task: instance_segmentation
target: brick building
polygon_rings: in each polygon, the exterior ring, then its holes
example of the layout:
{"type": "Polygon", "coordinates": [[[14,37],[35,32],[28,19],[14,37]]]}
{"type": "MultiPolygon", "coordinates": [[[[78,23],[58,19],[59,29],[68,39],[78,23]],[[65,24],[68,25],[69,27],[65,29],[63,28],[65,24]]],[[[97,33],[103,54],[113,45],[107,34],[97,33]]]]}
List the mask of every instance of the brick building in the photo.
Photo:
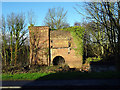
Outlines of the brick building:
{"type": "Polygon", "coordinates": [[[32,27],[33,26],[29,27],[30,43],[30,63],[34,64],[47,65],[51,65],[51,64],[55,65],[59,64],[59,62],[63,63],[64,62],[70,66],[72,68],[80,68],[82,65],[82,56],[76,54],[74,48],[76,48],[76,46],[73,40],[73,38],[69,31],[65,31],[59,30],[51,31],[50,32],[49,27],[45,26],[34,26],[32,27]]]}

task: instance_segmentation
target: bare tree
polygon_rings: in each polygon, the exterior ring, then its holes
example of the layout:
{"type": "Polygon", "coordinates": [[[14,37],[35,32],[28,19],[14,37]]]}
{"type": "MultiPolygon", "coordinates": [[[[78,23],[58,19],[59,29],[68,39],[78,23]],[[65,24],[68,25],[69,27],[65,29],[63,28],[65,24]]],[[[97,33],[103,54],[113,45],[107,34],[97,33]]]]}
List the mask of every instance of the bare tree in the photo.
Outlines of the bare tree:
{"type": "Polygon", "coordinates": [[[55,9],[57,8],[51,8],[53,9],[49,9],[44,21],[45,25],[50,27],[52,29],[57,29],[69,27],[69,25],[66,20],[66,16],[67,12],[66,10],[65,13],[63,8],[59,8],[55,9]]]}
{"type": "Polygon", "coordinates": [[[18,14],[12,13],[9,15],[8,14],[7,20],[8,26],[7,24],[8,28],[8,29],[10,33],[10,42],[11,56],[11,62],[13,62],[13,54],[14,54],[14,65],[16,65],[16,61],[18,58],[18,54],[19,50],[23,47],[21,47],[24,43],[26,39],[26,35],[25,37],[27,30],[25,28],[26,26],[25,21],[25,17],[23,13],[18,14]],[[14,53],[13,53],[13,50],[15,50],[14,53]]]}
{"type": "Polygon", "coordinates": [[[120,60],[118,60],[120,53],[120,21],[119,23],[120,17],[120,2],[88,2],[90,3],[86,3],[86,7],[85,9],[87,13],[89,16],[88,15],[89,20],[91,20],[94,24],[94,29],[96,30],[92,32],[96,34],[93,34],[94,38],[95,36],[96,42],[94,42],[100,45],[100,47],[101,47],[105,49],[104,47],[104,43],[108,43],[105,41],[106,39],[105,37],[107,36],[107,40],[109,45],[111,49],[112,50],[108,52],[112,52],[110,53],[114,54],[117,66],[120,66],[118,65],[120,61],[120,60]]]}
{"type": "Polygon", "coordinates": [[[11,58],[10,61],[11,59],[10,63],[12,66],[13,62],[13,31],[15,27],[14,26],[14,22],[15,24],[14,19],[14,13],[11,13],[11,15],[8,15],[7,18],[7,24],[8,30],[10,33],[10,52],[11,58]]]}
{"type": "Polygon", "coordinates": [[[6,38],[6,24],[5,19],[6,18],[2,17],[2,43],[3,53],[1,53],[2,57],[3,61],[4,59],[4,64],[6,67],[7,63],[6,57],[7,59],[7,53],[6,49],[7,45],[6,38]]]}
{"type": "Polygon", "coordinates": [[[36,22],[35,21],[35,14],[33,10],[29,10],[31,11],[28,11],[28,23],[31,25],[29,26],[34,26],[36,22]]]}

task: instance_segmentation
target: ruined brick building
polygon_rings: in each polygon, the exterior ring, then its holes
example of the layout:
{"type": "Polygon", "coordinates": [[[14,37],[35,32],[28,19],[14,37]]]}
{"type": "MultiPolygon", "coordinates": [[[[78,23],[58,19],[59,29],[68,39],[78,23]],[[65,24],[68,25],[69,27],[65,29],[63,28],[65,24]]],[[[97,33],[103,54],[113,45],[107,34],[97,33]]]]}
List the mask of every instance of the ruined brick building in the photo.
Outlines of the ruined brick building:
{"type": "Polygon", "coordinates": [[[78,55],[76,55],[74,48],[76,48],[76,46],[73,40],[73,38],[70,33],[69,31],[57,30],[51,31],[50,32],[49,27],[45,26],[31,26],[30,28],[29,26],[30,43],[30,63],[34,64],[47,65],[55,65],[59,64],[60,60],[62,63],[65,62],[65,64],[69,65],[69,67],[73,68],[77,68],[81,67],[82,63],[82,56],[78,55]]]}

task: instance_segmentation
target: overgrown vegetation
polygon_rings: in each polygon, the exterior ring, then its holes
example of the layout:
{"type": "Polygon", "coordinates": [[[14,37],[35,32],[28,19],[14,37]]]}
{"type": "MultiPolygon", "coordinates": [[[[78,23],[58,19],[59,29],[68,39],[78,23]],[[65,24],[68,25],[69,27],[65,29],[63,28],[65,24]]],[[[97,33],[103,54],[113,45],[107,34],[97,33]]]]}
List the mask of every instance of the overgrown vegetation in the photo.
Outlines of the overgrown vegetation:
{"type": "Polygon", "coordinates": [[[99,58],[94,57],[90,57],[85,60],[88,62],[97,62],[102,60],[102,58],[98,57],[99,58]]]}
{"type": "Polygon", "coordinates": [[[23,73],[37,73],[35,72],[44,73],[53,73],[58,72],[62,71],[60,72],[64,71],[62,72],[70,70],[69,69],[69,67],[68,66],[64,64],[64,65],[50,66],[44,66],[36,65],[28,66],[30,65],[26,66],[22,66],[24,67],[18,66],[13,66],[3,67],[2,69],[2,73],[5,74],[10,74],[23,73]]]}
{"type": "Polygon", "coordinates": [[[71,27],[62,29],[62,30],[69,31],[70,31],[71,35],[73,36],[73,40],[75,44],[76,45],[71,47],[76,51],[76,54],[83,55],[83,42],[84,34],[85,30],[84,27],[78,26],[73,26],[75,27],[71,27]]]}

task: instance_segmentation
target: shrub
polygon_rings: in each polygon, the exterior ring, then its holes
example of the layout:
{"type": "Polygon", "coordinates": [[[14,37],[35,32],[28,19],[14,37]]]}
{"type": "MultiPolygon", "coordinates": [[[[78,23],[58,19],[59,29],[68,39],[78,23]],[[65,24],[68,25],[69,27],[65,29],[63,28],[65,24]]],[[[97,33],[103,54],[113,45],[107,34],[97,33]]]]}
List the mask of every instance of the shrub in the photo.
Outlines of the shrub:
{"type": "Polygon", "coordinates": [[[90,57],[86,59],[86,62],[90,63],[91,62],[97,62],[102,60],[102,58],[100,57],[90,57]]]}

